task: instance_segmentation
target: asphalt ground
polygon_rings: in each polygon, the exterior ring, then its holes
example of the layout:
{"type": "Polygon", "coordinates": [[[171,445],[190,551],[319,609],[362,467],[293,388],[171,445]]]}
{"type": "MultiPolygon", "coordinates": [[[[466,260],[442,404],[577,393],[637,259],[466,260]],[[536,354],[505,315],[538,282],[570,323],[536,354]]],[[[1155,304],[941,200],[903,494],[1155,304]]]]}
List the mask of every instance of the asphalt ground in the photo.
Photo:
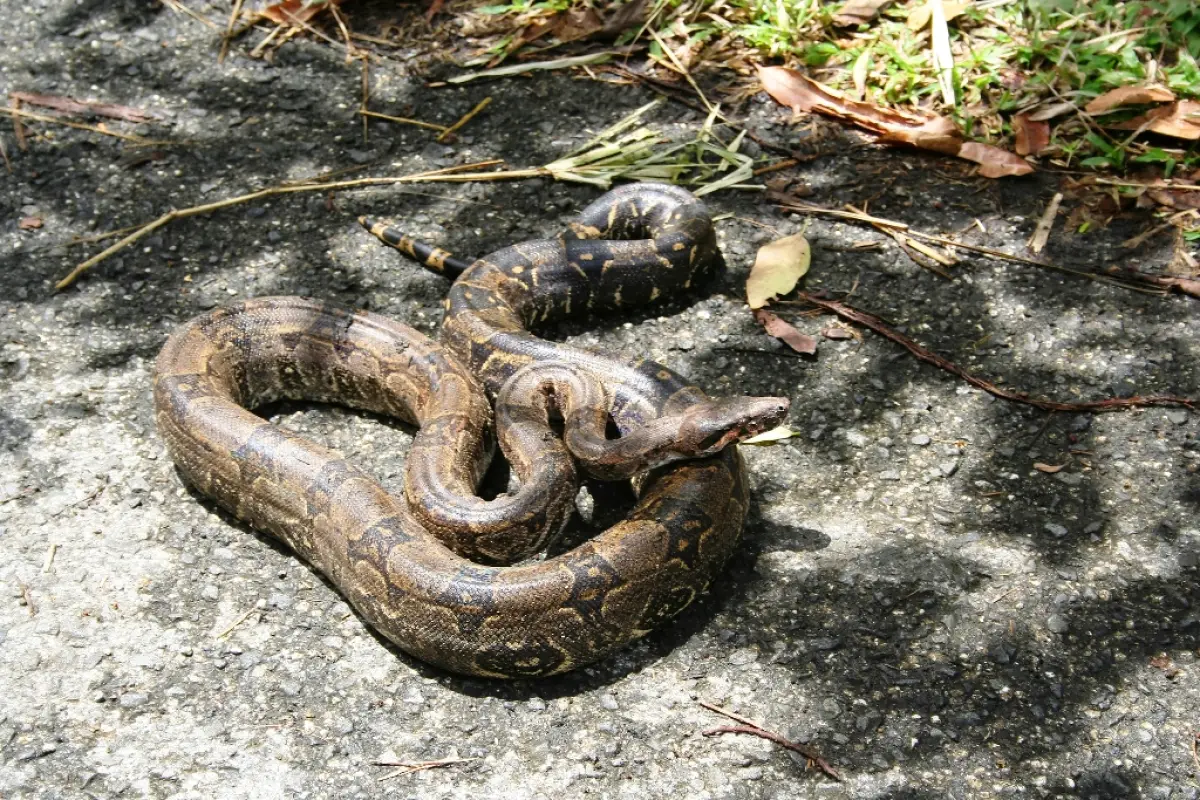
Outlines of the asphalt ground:
{"type": "MultiPolygon", "coordinates": [[[[841,296],[957,364],[1010,389],[1068,402],[1136,395],[1200,396],[1195,298],[1146,295],[1068,274],[962,252],[949,280],[920,266],[888,236],[857,223],[785,213],[758,192],[709,195],[729,270],[695,292],[617,317],[571,320],[543,332],[549,337],[668,364],[711,392],[790,396],[796,437],[769,448],[744,448],[755,500],[742,549],[712,591],[674,623],[607,661],[555,680],[513,683],[460,679],[415,662],[373,635],[330,585],[293,556],[184,489],[155,433],[149,392],[152,361],[171,329],[203,310],[251,296],[296,293],[384,313],[436,335],[447,284],[377,244],[354,221],[361,214],[395,219],[411,232],[467,256],[559,231],[600,189],[548,180],[370,187],[272,197],[168,223],[56,293],[53,283],[106,243],[64,247],[71,237],[147,222],[167,212],[353,166],[347,178],[406,174],[500,157],[514,167],[546,164],[653,97],[648,91],[558,73],[434,87],[417,48],[372,65],[373,108],[450,124],[488,95],[495,99],[448,145],[415,127],[358,120],[360,69],[329,43],[294,38],[267,64],[235,46],[220,64],[213,30],[153,2],[48,1],[6,5],[0,87],[125,104],[160,116],[139,126],[95,118],[113,130],[179,143],[147,149],[105,135],[30,121],[23,150],[7,125],[0,134],[12,166],[0,185],[0,797],[596,797],[784,798],[1197,797],[1200,621],[1200,431],[1194,411],[1155,407],[1103,414],[1053,413],[991,397],[864,328],[845,340],[821,337],[833,318],[790,314],[797,327],[821,338],[816,357],[801,357],[765,335],[745,306],[742,284],[759,245],[803,231],[814,248],[807,288],[841,296]],[[817,750],[843,777],[839,783],[762,738],[702,733],[727,722],[698,703],[717,704],[817,750]],[[385,762],[464,761],[400,776],[385,762]]],[[[1059,183],[1056,175],[989,181],[946,159],[849,143],[780,175],[806,188],[806,201],[833,208],[869,200],[873,214],[1019,254],[1059,183]]],[[[392,488],[399,487],[410,429],[342,409],[289,404],[271,409],[272,418],[348,454],[392,488]]],[[[1069,269],[1164,268],[1173,256],[1169,233],[1121,247],[1155,222],[1146,212],[1126,211],[1080,235],[1067,221],[1070,197],[1044,257],[1069,269]]],[[[786,113],[760,94],[734,111],[763,141],[791,148],[803,138],[786,113]]],[[[693,137],[704,115],[670,103],[648,121],[676,138],[693,137]]],[[[581,536],[609,510],[600,499],[581,536]]],[[[222,20],[225,8],[189,5],[222,20]]]]}

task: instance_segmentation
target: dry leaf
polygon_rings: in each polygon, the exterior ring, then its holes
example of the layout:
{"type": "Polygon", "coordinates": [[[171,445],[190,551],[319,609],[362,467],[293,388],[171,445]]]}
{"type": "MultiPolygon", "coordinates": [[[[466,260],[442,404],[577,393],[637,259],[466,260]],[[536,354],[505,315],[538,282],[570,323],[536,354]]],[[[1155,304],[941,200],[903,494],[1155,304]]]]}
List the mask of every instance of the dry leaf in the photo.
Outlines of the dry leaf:
{"type": "Polygon", "coordinates": [[[795,437],[799,437],[803,434],[786,426],[780,426],[757,435],[742,441],[741,444],[758,445],[770,445],[780,441],[795,437]]]}
{"type": "Polygon", "coordinates": [[[1179,189],[1165,189],[1151,188],[1146,191],[1146,195],[1157,203],[1170,208],[1189,209],[1200,209],[1200,191],[1179,189]]]}
{"type": "Polygon", "coordinates": [[[19,230],[33,230],[43,228],[43,221],[41,218],[34,216],[27,216],[20,219],[18,223],[19,230]]]}
{"type": "Polygon", "coordinates": [[[770,312],[759,308],[754,313],[756,319],[764,328],[768,334],[782,341],[798,353],[809,355],[815,354],[817,349],[817,340],[813,337],[802,333],[789,323],[770,312]]]}
{"type": "Polygon", "coordinates": [[[580,9],[571,9],[557,15],[552,28],[555,36],[562,43],[570,42],[589,37],[604,29],[604,22],[596,11],[591,8],[584,7],[580,9]]]}
{"type": "Polygon", "coordinates": [[[866,23],[876,17],[879,11],[890,4],[894,0],[848,0],[832,18],[834,25],[841,26],[851,26],[866,23]]]}
{"type": "Polygon", "coordinates": [[[1085,107],[1085,111],[1090,114],[1103,114],[1123,106],[1164,102],[1170,102],[1176,99],[1174,93],[1165,86],[1151,85],[1153,86],[1127,86],[1114,89],[1104,93],[1090,101],[1085,107]]]}
{"type": "Polygon", "coordinates": [[[997,147],[975,142],[967,142],[962,145],[958,153],[960,157],[981,164],[979,174],[985,177],[992,178],[1025,175],[1034,171],[1034,167],[1019,156],[1015,154],[997,147]]]}
{"type": "Polygon", "coordinates": [[[1033,466],[1038,471],[1049,474],[1054,474],[1059,472],[1067,465],[1066,463],[1059,465],[1051,465],[1040,462],[1035,462],[1033,466]]]}
{"type": "Polygon", "coordinates": [[[929,5],[932,11],[930,26],[931,64],[935,71],[938,83],[942,93],[943,101],[947,106],[955,105],[954,76],[954,58],[949,37],[949,31],[945,8],[942,0],[930,0],[929,5]]]}
{"type": "Polygon", "coordinates": [[[1200,140],[1200,102],[1185,100],[1151,110],[1145,114],[1127,121],[1105,126],[1111,128],[1125,130],[1134,130],[1142,128],[1162,135],[1191,140],[1200,140]]]}
{"type": "Polygon", "coordinates": [[[1149,662],[1151,666],[1161,670],[1168,679],[1173,679],[1181,673],[1180,668],[1173,663],[1169,656],[1164,653],[1160,654],[1151,658],[1149,662]]]}
{"type": "Polygon", "coordinates": [[[818,83],[791,69],[780,67],[762,67],[757,71],[764,88],[776,101],[797,111],[814,112],[847,121],[880,135],[886,143],[904,143],[956,155],[962,141],[953,122],[946,118],[934,116],[918,116],[854,100],[818,83]]]}
{"type": "Polygon", "coordinates": [[[315,3],[310,0],[284,0],[269,5],[260,12],[262,16],[278,24],[293,24],[297,22],[306,22],[329,6],[340,4],[342,0],[319,0],[315,3]]]}
{"type": "MultiPolygon", "coordinates": [[[[932,17],[932,4],[928,2],[912,10],[905,24],[914,32],[919,31],[929,24],[932,17]]],[[[970,2],[942,2],[946,21],[949,22],[966,11],[970,6],[970,2]]]]}
{"type": "Polygon", "coordinates": [[[1028,113],[1020,113],[1013,118],[1013,128],[1015,136],[1015,151],[1019,156],[1037,155],[1050,143],[1050,125],[1044,121],[1035,121],[1028,113]]]}
{"type": "Polygon", "coordinates": [[[818,113],[846,121],[877,134],[882,144],[904,144],[949,155],[959,156],[983,165],[979,174],[989,178],[1027,174],[1035,170],[1032,166],[1014,154],[996,147],[977,143],[965,143],[955,124],[948,118],[932,115],[919,116],[851,99],[808,78],[797,71],[781,67],[762,67],[757,71],[764,88],[777,102],[792,108],[794,112],[804,111],[818,113]]]}
{"type": "Polygon", "coordinates": [[[873,52],[873,47],[869,46],[862,51],[862,52],[855,61],[852,70],[852,78],[855,89],[855,97],[860,100],[866,96],[866,83],[872,62],[873,52]]]}
{"type": "Polygon", "coordinates": [[[811,260],[811,252],[808,242],[802,235],[796,234],[772,242],[760,248],[746,284],[747,301],[752,309],[760,309],[776,296],[787,294],[794,288],[798,280],[808,271],[811,260]]]}

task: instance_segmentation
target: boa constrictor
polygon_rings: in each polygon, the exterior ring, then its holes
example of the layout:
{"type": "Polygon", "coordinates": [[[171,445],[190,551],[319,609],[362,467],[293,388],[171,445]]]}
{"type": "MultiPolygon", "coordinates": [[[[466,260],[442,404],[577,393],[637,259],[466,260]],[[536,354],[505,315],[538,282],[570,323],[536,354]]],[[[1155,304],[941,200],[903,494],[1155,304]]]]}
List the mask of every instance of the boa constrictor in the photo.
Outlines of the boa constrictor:
{"type": "Polygon", "coordinates": [[[259,298],[197,317],[171,336],[157,360],[154,387],[158,428],[183,478],[253,527],[270,532],[329,578],[371,625],[406,652],[442,668],[476,676],[511,678],[553,675],[596,661],[679,613],[714,579],[737,544],[748,504],[744,467],[733,443],[778,423],[788,412],[786,398],[710,399],[673,371],[649,361],[630,363],[537,338],[528,327],[569,314],[643,303],[681,289],[721,265],[709,214],[693,196],[675,187],[642,183],[610,192],[585,209],[570,231],[557,239],[516,244],[469,265],[368,222],[374,233],[436,270],[458,277],[447,297],[442,346],[395,320],[293,297],[259,298]],[[396,417],[418,426],[408,458],[404,498],[395,497],[341,455],[262,419],[247,410],[280,398],[334,402],[396,417]],[[575,493],[574,458],[603,478],[638,474],[639,499],[628,518],[565,554],[530,563],[504,565],[543,545],[562,526],[575,493]],[[517,492],[487,502],[474,494],[490,456],[491,412],[487,396],[498,396],[499,436],[521,485],[517,492]],[[562,440],[549,427],[555,409],[565,418],[562,440]],[[612,440],[602,430],[610,416],[621,436],[612,440]],[[504,543],[508,529],[519,530],[518,545],[504,543]]]}

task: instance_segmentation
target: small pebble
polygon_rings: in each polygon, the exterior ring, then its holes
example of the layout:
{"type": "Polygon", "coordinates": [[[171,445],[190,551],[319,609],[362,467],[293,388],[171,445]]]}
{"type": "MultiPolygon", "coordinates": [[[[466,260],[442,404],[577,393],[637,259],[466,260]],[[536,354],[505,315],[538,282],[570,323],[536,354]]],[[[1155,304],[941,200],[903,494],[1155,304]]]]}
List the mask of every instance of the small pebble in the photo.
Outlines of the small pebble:
{"type": "Polygon", "coordinates": [[[149,699],[148,695],[144,693],[134,692],[129,692],[121,695],[118,700],[119,707],[127,708],[133,708],[141,706],[147,703],[149,699]]]}
{"type": "Polygon", "coordinates": [[[1065,526],[1053,523],[1048,523],[1043,526],[1046,531],[1056,538],[1063,538],[1067,536],[1068,530],[1065,526]]]}
{"type": "Polygon", "coordinates": [[[931,437],[925,434],[917,434],[911,437],[910,442],[915,445],[920,446],[927,446],[932,442],[931,437]]]}

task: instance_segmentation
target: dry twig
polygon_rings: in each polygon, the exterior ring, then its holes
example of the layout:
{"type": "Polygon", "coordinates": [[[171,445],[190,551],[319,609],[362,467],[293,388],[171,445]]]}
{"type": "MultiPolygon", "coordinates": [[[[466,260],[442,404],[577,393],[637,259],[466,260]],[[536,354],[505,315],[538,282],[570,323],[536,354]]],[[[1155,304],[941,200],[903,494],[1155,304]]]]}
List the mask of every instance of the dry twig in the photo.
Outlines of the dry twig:
{"type": "Polygon", "coordinates": [[[416,762],[377,761],[372,764],[378,766],[397,767],[398,769],[376,779],[381,782],[400,776],[426,770],[438,768],[470,762],[477,759],[471,758],[448,758],[439,760],[416,762]]]}
{"type": "Polygon", "coordinates": [[[478,103],[474,108],[452,125],[441,132],[436,141],[443,142],[455,132],[471,120],[475,116],[491,103],[492,97],[488,96],[478,103]]]}
{"type": "Polygon", "coordinates": [[[851,219],[906,232],[910,236],[948,247],[965,250],[1000,259],[1039,267],[1137,292],[1159,295],[1164,295],[1173,289],[1189,296],[1200,298],[1200,279],[1193,279],[1151,275],[1128,269],[1121,269],[1107,275],[1072,269],[1056,264],[1016,255],[997,249],[953,240],[945,237],[918,231],[903,223],[862,213],[856,210],[850,211],[828,208],[800,201],[778,193],[769,193],[769,197],[775,200],[786,210],[851,219]]]}
{"type": "Polygon", "coordinates": [[[147,139],[140,136],[113,131],[103,127],[74,122],[51,116],[38,114],[21,110],[10,106],[9,108],[0,108],[0,112],[6,113],[14,117],[14,123],[19,119],[28,119],[85,130],[147,146],[168,146],[180,144],[172,141],[147,139]]]}
{"type": "Polygon", "coordinates": [[[797,298],[831,312],[844,319],[858,323],[899,344],[919,359],[954,374],[968,383],[1001,399],[1022,403],[1050,411],[1083,412],[1104,412],[1127,408],[1153,406],[1178,406],[1194,409],[1200,406],[1200,400],[1174,396],[1141,396],[1109,398],[1102,400],[1070,403],[1034,398],[1024,393],[1007,390],[972,374],[941,356],[925,348],[894,330],[877,317],[839,302],[820,298],[803,292],[797,292],[797,298]]]}
{"type": "Polygon", "coordinates": [[[93,114],[135,123],[150,122],[154,120],[153,116],[137,108],[116,104],[77,100],[64,96],[39,94],[20,91],[10,92],[10,97],[27,104],[48,108],[66,113],[81,114],[93,114]]]}
{"type": "Polygon", "coordinates": [[[217,639],[222,639],[228,635],[253,614],[258,610],[254,608],[251,608],[240,616],[232,623],[215,637],[217,639]]]}
{"type": "Polygon", "coordinates": [[[30,586],[24,583],[20,583],[20,587],[22,598],[26,604],[29,616],[32,617],[37,614],[37,608],[32,596],[30,586]]]}
{"type": "Polygon", "coordinates": [[[827,775],[840,782],[841,776],[815,749],[803,744],[793,742],[775,732],[766,729],[757,723],[713,704],[703,701],[698,701],[702,707],[740,723],[740,726],[724,726],[703,731],[703,735],[710,736],[728,733],[753,735],[773,742],[804,757],[810,765],[814,765],[827,775]]]}
{"type": "Polygon", "coordinates": [[[389,115],[371,111],[364,108],[359,110],[358,113],[365,117],[379,118],[384,120],[401,124],[407,124],[444,132],[449,129],[445,126],[414,119],[389,115]]]}
{"type": "Polygon", "coordinates": [[[234,29],[237,20],[240,15],[243,0],[235,0],[229,17],[224,35],[222,37],[222,43],[218,58],[218,64],[222,64],[227,55],[229,46],[234,35],[234,29]]]}
{"type": "MultiPolygon", "coordinates": [[[[324,191],[351,187],[415,182],[483,179],[479,176],[493,176],[498,173],[467,173],[470,177],[464,177],[460,171],[498,165],[499,161],[491,160],[404,176],[377,178],[367,178],[336,182],[318,182],[295,185],[278,185],[255,192],[215,202],[182,209],[172,209],[158,218],[135,229],[129,234],[100,253],[79,264],[69,273],[55,284],[55,290],[60,291],[71,285],[82,274],[110,256],[173,220],[205,214],[224,208],[271,196],[301,192],[324,191]]],[[[533,177],[523,173],[532,171],[517,171],[522,173],[519,177],[533,177]]]]}

